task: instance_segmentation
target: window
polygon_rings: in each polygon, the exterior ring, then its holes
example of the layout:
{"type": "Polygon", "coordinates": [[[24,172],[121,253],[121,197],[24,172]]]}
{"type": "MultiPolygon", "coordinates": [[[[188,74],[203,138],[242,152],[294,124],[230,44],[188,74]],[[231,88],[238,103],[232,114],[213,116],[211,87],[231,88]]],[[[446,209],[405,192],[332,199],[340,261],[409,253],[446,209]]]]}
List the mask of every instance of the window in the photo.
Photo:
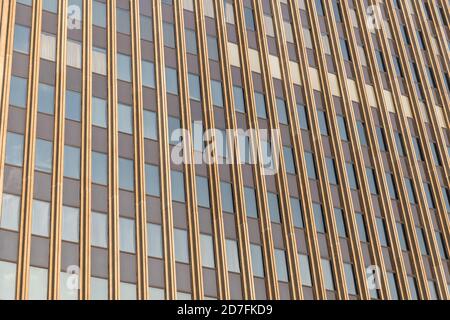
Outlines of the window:
{"type": "Polygon", "coordinates": [[[176,171],[171,171],[171,176],[172,196],[172,200],[174,201],[181,202],[185,203],[184,179],[184,175],[182,172],[176,171]]]}
{"type": "Polygon", "coordinates": [[[324,219],[322,205],[317,203],[313,203],[314,220],[316,225],[316,231],[320,233],[326,233],[326,229],[324,219]]]}
{"type": "Polygon", "coordinates": [[[123,158],[119,158],[119,187],[122,189],[129,191],[133,191],[134,189],[134,164],[132,160],[130,160],[123,158]]]}
{"type": "Polygon", "coordinates": [[[263,119],[267,119],[267,114],[266,107],[265,98],[264,94],[257,92],[255,92],[255,100],[257,115],[258,117],[263,119]]]}
{"type": "Polygon", "coordinates": [[[92,21],[94,25],[99,27],[106,28],[106,4],[99,1],[93,1],[92,6],[92,12],[93,10],[92,16],[95,17],[92,21]]]}
{"type": "Polygon", "coordinates": [[[380,151],[385,152],[387,152],[388,151],[386,146],[384,132],[383,128],[379,127],[376,127],[376,131],[378,140],[379,148],[380,146],[380,151]]]}
{"type": "Polygon", "coordinates": [[[357,121],[357,125],[360,142],[361,145],[363,146],[367,146],[367,142],[365,130],[365,126],[363,122],[357,121]]]}
{"type": "Polygon", "coordinates": [[[66,145],[64,148],[64,176],[69,178],[76,179],[80,179],[80,149],[76,147],[68,146],[66,145]]]}
{"type": "Polygon", "coordinates": [[[155,112],[144,110],[143,116],[144,120],[144,138],[145,138],[153,140],[157,140],[158,138],[157,116],[155,112]]]}
{"type": "Polygon", "coordinates": [[[222,182],[220,184],[220,188],[222,204],[222,210],[225,212],[229,213],[233,213],[234,211],[233,195],[232,191],[232,187],[230,183],[222,182]]]}
{"type": "Polygon", "coordinates": [[[257,200],[256,199],[255,190],[251,188],[245,187],[244,189],[245,197],[246,213],[248,217],[257,218],[258,218],[257,200]]]}
{"type": "Polygon", "coordinates": [[[277,271],[278,281],[287,282],[289,281],[288,269],[287,268],[285,250],[275,249],[274,251],[275,257],[276,269],[277,271]]]}
{"type": "Polygon", "coordinates": [[[348,43],[346,39],[342,39],[341,37],[340,42],[340,44],[343,57],[344,60],[348,61],[352,61],[351,56],[349,49],[348,43]]]}
{"type": "Polygon", "coordinates": [[[0,288],[3,288],[0,291],[0,300],[15,300],[16,284],[16,264],[11,263],[2,261],[0,261],[0,288]]]}
{"type": "Polygon", "coordinates": [[[421,140],[417,137],[413,137],[413,143],[417,160],[422,161],[424,160],[424,158],[420,141],[421,140]]]}
{"type": "Polygon", "coordinates": [[[189,263],[188,239],[187,235],[187,231],[179,229],[174,229],[174,238],[175,254],[175,258],[177,262],[185,263],[189,263]]]}
{"type": "Polygon", "coordinates": [[[108,300],[108,280],[95,277],[91,277],[91,300],[95,301],[108,300]]]}
{"type": "Polygon", "coordinates": [[[271,222],[280,223],[281,223],[280,217],[279,204],[279,199],[277,194],[272,193],[268,192],[267,197],[268,195],[268,200],[269,210],[270,214],[271,222]]]}
{"type": "Polygon", "coordinates": [[[106,76],[107,72],[107,66],[106,59],[107,61],[106,54],[106,50],[101,48],[93,47],[92,56],[92,72],[98,74],[106,76]]]}
{"type": "Polygon", "coordinates": [[[406,241],[404,227],[405,226],[401,223],[397,222],[396,225],[396,227],[400,244],[401,248],[403,251],[407,251],[408,249],[408,245],[406,241]]]}
{"type": "Polygon", "coordinates": [[[405,156],[405,151],[403,141],[402,134],[398,132],[395,132],[395,137],[397,149],[398,152],[401,157],[405,156]]]}
{"type": "Polygon", "coordinates": [[[201,249],[202,265],[204,267],[211,268],[215,268],[214,249],[213,241],[212,236],[203,234],[200,235],[201,245],[200,244],[201,249]]]}
{"type": "Polygon", "coordinates": [[[318,118],[320,130],[320,133],[325,136],[328,136],[329,132],[328,131],[328,127],[325,112],[323,111],[318,111],[318,118]]]}
{"type": "Polygon", "coordinates": [[[118,131],[122,133],[129,134],[133,134],[133,111],[131,106],[126,105],[122,104],[118,104],[118,131]]]}
{"type": "Polygon", "coordinates": [[[334,283],[332,271],[332,267],[330,261],[325,259],[321,259],[322,264],[322,268],[325,286],[326,290],[334,291],[334,283]]]}
{"type": "Polygon", "coordinates": [[[136,285],[134,284],[122,282],[120,282],[120,300],[128,301],[135,300],[136,300],[136,285]]]}
{"type": "Polygon", "coordinates": [[[166,47],[175,48],[175,37],[174,26],[172,23],[164,22],[163,25],[163,30],[164,44],[166,47]]]}
{"type": "Polygon", "coordinates": [[[42,5],[43,9],[44,10],[49,12],[56,13],[58,12],[58,0],[44,0],[42,5]]]}
{"type": "Polygon", "coordinates": [[[346,239],[347,235],[346,228],[343,214],[343,210],[339,208],[335,208],[334,210],[336,221],[339,236],[346,239]]]}
{"type": "Polygon", "coordinates": [[[98,184],[103,185],[107,185],[108,179],[108,159],[106,154],[95,152],[93,150],[92,155],[92,182],[98,184]]]}
{"type": "Polygon", "coordinates": [[[201,101],[200,82],[199,76],[198,75],[189,73],[188,76],[189,89],[189,93],[190,99],[197,101],[201,101]]]}
{"type": "Polygon", "coordinates": [[[264,272],[264,268],[262,252],[261,246],[253,244],[250,244],[251,254],[252,263],[253,275],[257,277],[264,278],[265,273],[264,272]]]}
{"type": "Polygon", "coordinates": [[[10,86],[10,91],[9,104],[16,107],[22,108],[26,108],[27,106],[27,79],[22,78],[13,76],[11,77],[10,86]]]}
{"type": "Polygon", "coordinates": [[[211,81],[211,89],[212,95],[213,105],[219,107],[223,107],[223,98],[222,83],[218,81],[212,80],[211,81]]]}
{"type": "Polygon", "coordinates": [[[411,300],[418,300],[418,295],[416,281],[414,277],[410,276],[408,276],[408,282],[411,295],[411,300]]]}
{"type": "Polygon", "coordinates": [[[240,266],[238,249],[237,242],[233,240],[226,239],[226,250],[227,254],[228,270],[230,272],[236,273],[240,273],[240,266]]]}
{"type": "Polygon", "coordinates": [[[71,120],[80,122],[81,118],[81,96],[79,92],[78,92],[67,90],[66,93],[66,113],[65,118],[71,120]]]}
{"type": "Polygon", "coordinates": [[[390,195],[391,199],[397,200],[398,198],[397,188],[396,188],[392,174],[388,172],[386,172],[386,178],[390,195]]]}
{"type": "Polygon", "coordinates": [[[51,114],[55,113],[54,112],[54,88],[55,87],[41,83],[39,84],[38,103],[38,111],[42,113],[51,114]]]}
{"type": "Polygon", "coordinates": [[[169,116],[168,119],[168,129],[169,143],[172,145],[176,145],[180,143],[181,142],[181,138],[179,130],[181,127],[181,120],[178,118],[169,116]]]}
{"type": "Polygon", "coordinates": [[[29,273],[29,288],[28,299],[32,301],[35,300],[47,300],[47,291],[48,273],[48,269],[39,268],[30,266],[29,273]]]}
{"type": "Polygon", "coordinates": [[[344,268],[346,281],[348,292],[351,295],[356,295],[357,293],[355,280],[353,268],[352,264],[344,263],[344,268]]]}
{"type": "Polygon", "coordinates": [[[107,104],[106,100],[94,97],[92,99],[92,123],[95,127],[96,126],[104,128],[107,128],[107,104]]]}
{"type": "Polygon", "coordinates": [[[435,231],[436,238],[436,242],[437,242],[441,258],[442,259],[448,259],[448,256],[446,251],[444,242],[442,236],[442,235],[439,231],[435,231]]]}
{"type": "Polygon", "coordinates": [[[38,236],[45,237],[49,237],[50,221],[50,203],[42,201],[33,200],[32,212],[32,234],[38,236]]]}
{"type": "Polygon", "coordinates": [[[304,286],[312,287],[312,281],[310,267],[309,257],[305,255],[301,254],[299,254],[299,258],[301,277],[303,287],[304,286]]]}
{"type": "Polygon", "coordinates": [[[330,158],[326,158],[326,162],[328,175],[329,183],[332,185],[337,185],[338,183],[338,179],[336,173],[335,164],[334,159],[330,158]]]}
{"type": "Polygon", "coordinates": [[[346,124],[345,119],[343,116],[338,115],[337,117],[339,130],[340,134],[340,136],[341,140],[345,141],[349,141],[346,124]]]}
{"type": "Polygon", "coordinates": [[[395,274],[391,272],[387,272],[389,288],[391,296],[391,300],[397,300],[399,299],[397,285],[396,278],[395,274]]]}
{"type": "Polygon", "coordinates": [[[208,36],[207,40],[208,42],[208,51],[209,59],[213,60],[214,61],[218,61],[219,59],[219,49],[217,43],[217,38],[216,38],[212,36],[208,36]]]}
{"type": "Polygon", "coordinates": [[[370,189],[371,194],[374,195],[378,195],[378,189],[376,180],[374,172],[375,171],[371,168],[366,168],[366,173],[370,189]]]}
{"type": "Polygon", "coordinates": [[[197,205],[201,207],[208,208],[210,207],[209,185],[208,179],[204,177],[198,176],[196,178],[197,198],[197,205]]]}
{"type": "Polygon", "coordinates": [[[145,180],[146,184],[146,194],[152,196],[159,197],[160,195],[160,180],[159,167],[157,166],[146,164],[145,167],[145,172],[146,176],[145,180]]]}
{"type": "Polygon", "coordinates": [[[107,215],[102,213],[92,212],[91,215],[91,245],[102,248],[107,248],[108,244],[108,219],[107,215]]]}
{"type": "Polygon", "coordinates": [[[368,242],[368,241],[365,224],[364,217],[361,213],[356,213],[356,219],[360,241],[364,242],[368,242]]]}
{"type": "Polygon", "coordinates": [[[155,76],[154,63],[143,60],[142,63],[142,82],[143,86],[153,88],[155,88],[155,76]]]}
{"type": "Polygon", "coordinates": [[[242,87],[233,86],[234,101],[235,105],[235,110],[238,112],[245,113],[246,108],[245,107],[244,93],[242,87]]]}
{"type": "Polygon", "coordinates": [[[67,65],[68,67],[72,67],[77,69],[81,69],[82,59],[82,47],[80,42],[73,41],[67,40],[67,65]]]}
{"type": "Polygon", "coordinates": [[[418,239],[419,245],[421,252],[422,255],[428,255],[428,249],[425,240],[425,239],[422,228],[416,227],[417,239],[418,239]]]}
{"type": "Polygon", "coordinates": [[[244,8],[245,21],[247,29],[251,31],[255,31],[255,26],[254,22],[253,11],[251,8],[245,7],[244,8]]]}
{"type": "Polygon", "coordinates": [[[302,214],[302,208],[300,200],[296,198],[290,197],[290,201],[292,212],[294,226],[298,228],[304,228],[304,226],[302,214]]]}
{"type": "Polygon", "coordinates": [[[141,39],[144,40],[149,41],[153,41],[153,22],[152,18],[142,15],[141,15],[140,19],[140,23],[141,39]]]}
{"type": "Polygon", "coordinates": [[[14,51],[15,51],[22,53],[27,54],[29,53],[30,43],[30,28],[20,25],[16,24],[15,26],[14,33],[14,51]]]}
{"type": "Polygon", "coordinates": [[[131,57],[123,54],[117,54],[117,72],[118,80],[121,80],[127,82],[131,82],[131,57]]]}
{"type": "Polygon", "coordinates": [[[122,8],[117,8],[117,32],[123,33],[126,34],[130,34],[130,13],[128,10],[120,9],[122,8]]]}
{"type": "Polygon", "coordinates": [[[79,239],[79,209],[65,206],[63,206],[62,223],[62,240],[70,242],[78,243],[79,239]]]}
{"type": "Polygon", "coordinates": [[[288,147],[284,147],[284,157],[286,170],[288,174],[296,174],[296,170],[294,160],[293,150],[292,149],[288,147]]]}
{"type": "Polygon", "coordinates": [[[304,130],[309,130],[306,107],[303,105],[298,104],[297,107],[298,116],[300,124],[300,128],[304,130]]]}
{"type": "Polygon", "coordinates": [[[8,132],[6,140],[6,152],[5,163],[9,165],[22,166],[23,162],[24,150],[23,151],[24,145],[24,139],[23,135],[8,132]]]}
{"type": "Polygon", "coordinates": [[[135,235],[135,221],[130,219],[122,218],[122,216],[119,220],[120,228],[119,232],[120,240],[120,251],[134,254],[136,252],[135,235]]]}
{"type": "Polygon", "coordinates": [[[148,256],[156,258],[162,258],[163,256],[163,250],[162,233],[162,229],[161,225],[153,224],[150,223],[146,225],[148,229],[147,232],[147,238],[148,256]]]}
{"type": "Polygon", "coordinates": [[[289,124],[288,119],[285,101],[281,99],[276,99],[276,102],[278,114],[278,119],[280,124],[284,124],[287,125],[289,124]]]}
{"type": "Polygon", "coordinates": [[[426,196],[428,207],[431,209],[435,209],[435,203],[434,201],[432,192],[431,187],[429,183],[424,183],[424,189],[426,196]]]}
{"type": "Polygon", "coordinates": [[[56,58],[56,38],[54,34],[41,33],[41,58],[47,60],[55,62],[56,58]]]}
{"type": "Polygon", "coordinates": [[[355,172],[353,163],[346,163],[347,174],[349,182],[350,187],[352,190],[356,190],[360,187],[358,187],[358,183],[355,172]]]}
{"type": "Polygon", "coordinates": [[[308,175],[309,179],[316,180],[317,178],[315,164],[314,160],[314,156],[312,153],[306,152],[305,153],[305,160],[306,162],[308,175]]]}
{"type": "Polygon", "coordinates": [[[166,87],[167,93],[178,95],[178,75],[177,70],[170,68],[166,67],[166,87]]]}
{"type": "Polygon", "coordinates": [[[53,148],[53,144],[52,142],[40,139],[36,139],[35,160],[35,169],[42,172],[51,173],[52,171],[52,160],[53,148]]]}
{"type": "Polygon", "coordinates": [[[2,204],[0,218],[0,228],[8,230],[17,231],[19,230],[20,208],[21,208],[21,198],[17,196],[7,194],[3,194],[2,200],[2,204]]]}
{"type": "Polygon", "coordinates": [[[197,55],[198,51],[197,50],[197,38],[195,30],[187,29],[185,29],[186,45],[186,52],[190,54],[197,55]]]}
{"type": "Polygon", "coordinates": [[[414,188],[412,182],[412,180],[408,178],[405,178],[405,183],[407,188],[409,200],[411,204],[417,204],[415,195],[414,188]]]}
{"type": "Polygon", "coordinates": [[[385,225],[384,219],[377,217],[376,220],[376,222],[378,233],[379,238],[381,246],[386,247],[388,247],[389,244],[388,241],[386,234],[385,225]]]}

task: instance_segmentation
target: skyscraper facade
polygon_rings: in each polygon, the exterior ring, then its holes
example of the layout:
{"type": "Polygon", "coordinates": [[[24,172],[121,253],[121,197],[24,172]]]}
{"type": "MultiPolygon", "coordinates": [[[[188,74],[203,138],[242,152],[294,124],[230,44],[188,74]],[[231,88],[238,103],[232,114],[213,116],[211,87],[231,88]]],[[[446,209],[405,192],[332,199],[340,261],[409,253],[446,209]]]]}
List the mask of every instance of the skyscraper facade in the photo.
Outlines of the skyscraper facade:
{"type": "Polygon", "coordinates": [[[28,0],[2,0],[0,10],[0,299],[15,299],[446,299],[450,297],[450,2],[444,0],[28,0]]]}

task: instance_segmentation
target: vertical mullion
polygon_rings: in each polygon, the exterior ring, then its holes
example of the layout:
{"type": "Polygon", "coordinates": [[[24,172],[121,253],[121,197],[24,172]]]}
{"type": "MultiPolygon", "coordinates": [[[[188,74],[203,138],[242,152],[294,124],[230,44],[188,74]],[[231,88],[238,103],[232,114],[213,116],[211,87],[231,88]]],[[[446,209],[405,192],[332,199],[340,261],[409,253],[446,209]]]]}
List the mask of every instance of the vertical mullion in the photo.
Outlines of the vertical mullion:
{"type": "Polygon", "coordinates": [[[238,138],[236,133],[237,125],[234,102],[233,91],[233,83],[227,47],[228,42],[227,37],[226,23],[223,18],[224,14],[222,1],[215,1],[215,11],[218,34],[218,39],[221,61],[221,67],[223,82],[223,90],[225,103],[225,110],[226,126],[234,132],[233,137],[227,137],[232,139],[233,145],[231,158],[233,162],[231,166],[234,196],[234,205],[236,213],[236,224],[238,235],[240,260],[242,267],[242,275],[244,287],[244,298],[250,300],[255,299],[255,290],[251,258],[249,234],[245,205],[244,186],[242,168],[238,160],[241,157],[239,148],[234,143],[238,138]]]}
{"type": "Polygon", "coordinates": [[[165,65],[163,31],[163,24],[162,5],[161,1],[153,1],[154,40],[155,48],[155,76],[157,91],[156,98],[157,102],[160,154],[161,199],[164,257],[164,277],[166,293],[166,299],[176,299],[177,294],[176,285],[176,274],[174,240],[174,226],[173,222],[170,172],[170,155],[168,135],[168,111],[166,91],[165,65]]]}
{"type": "Polygon", "coordinates": [[[133,117],[134,167],[134,171],[136,220],[136,230],[137,288],[137,298],[141,300],[146,300],[148,293],[148,277],[147,238],[146,196],[145,183],[146,176],[145,173],[145,164],[143,110],[142,79],[141,46],[140,27],[140,13],[138,0],[130,0],[131,28],[132,58],[132,69],[133,81],[132,85],[133,95],[133,117]]]}
{"type": "Polygon", "coordinates": [[[92,120],[91,116],[92,104],[92,17],[92,3],[89,1],[83,1],[83,65],[82,88],[82,107],[81,160],[81,179],[80,184],[81,188],[80,207],[80,299],[87,300],[90,298],[91,286],[90,288],[91,268],[91,204],[92,180],[91,176],[92,170],[92,158],[91,153],[92,141],[92,120]]]}
{"type": "MultiPolygon", "coordinates": [[[[230,293],[227,263],[227,259],[225,241],[225,236],[222,207],[220,195],[220,181],[216,154],[212,164],[208,165],[209,180],[211,201],[212,221],[215,254],[217,263],[217,274],[219,298],[227,301],[230,297],[230,293]]],[[[201,81],[201,92],[204,124],[206,131],[206,141],[213,141],[209,133],[209,129],[215,129],[213,108],[211,95],[210,80],[210,74],[208,62],[208,54],[206,44],[206,30],[204,18],[203,0],[195,2],[194,8],[197,31],[198,35],[197,39],[198,43],[199,68],[201,81]]]]}
{"type": "Polygon", "coordinates": [[[117,109],[118,105],[117,86],[117,55],[116,32],[116,0],[111,0],[107,2],[107,19],[108,23],[107,28],[108,82],[108,227],[108,234],[109,250],[108,254],[109,262],[109,298],[117,301],[120,297],[120,255],[119,232],[119,192],[118,169],[118,113],[117,109]]]}
{"type": "MultiPolygon", "coordinates": [[[[295,234],[292,219],[292,212],[290,204],[288,185],[282,144],[281,135],[276,135],[279,139],[275,142],[279,145],[274,147],[279,150],[279,157],[275,161],[278,165],[278,171],[276,174],[276,181],[280,202],[280,208],[282,219],[282,228],[284,243],[286,250],[286,255],[289,273],[291,295],[294,300],[302,299],[303,295],[299,270],[297,246],[295,237],[289,236],[295,234]]],[[[266,93],[270,127],[275,130],[279,131],[280,127],[278,121],[278,113],[276,108],[275,93],[270,70],[268,47],[263,17],[263,10],[259,1],[253,1],[254,10],[257,24],[257,36],[260,47],[260,59],[262,67],[262,73],[263,83],[266,93]]],[[[275,20],[277,19],[277,12],[274,12],[275,20]]],[[[288,109],[291,106],[287,105],[288,109]]]]}
{"type": "Polygon", "coordinates": [[[35,0],[32,5],[32,21],[30,43],[30,61],[27,94],[27,102],[24,143],[24,153],[21,200],[19,232],[19,248],[17,270],[17,282],[16,299],[28,299],[28,281],[31,243],[31,231],[32,205],[34,185],[34,174],[35,144],[37,116],[37,97],[39,77],[40,47],[40,37],[42,17],[42,0],[35,0]]]}
{"type": "Polygon", "coordinates": [[[260,215],[260,225],[263,250],[264,263],[266,270],[266,279],[267,295],[268,299],[279,299],[280,295],[274,255],[274,244],[268,206],[267,190],[264,175],[263,163],[261,154],[259,130],[256,112],[254,90],[248,52],[249,47],[246,32],[243,4],[242,0],[234,1],[234,8],[237,31],[238,43],[240,51],[241,64],[244,88],[245,104],[248,108],[247,112],[249,129],[253,129],[251,138],[252,144],[252,152],[254,163],[254,170],[257,202],[260,215]]]}
{"type": "Polygon", "coordinates": [[[192,162],[194,158],[194,153],[192,141],[192,124],[188,83],[188,69],[186,55],[186,39],[184,35],[184,20],[183,1],[179,0],[174,0],[175,32],[177,39],[177,56],[178,62],[180,110],[182,126],[189,134],[189,139],[183,140],[184,156],[184,164],[186,184],[186,204],[189,238],[189,246],[191,261],[191,273],[192,295],[193,299],[200,300],[204,299],[203,277],[203,273],[201,257],[200,229],[197,202],[195,164],[192,162]]]}

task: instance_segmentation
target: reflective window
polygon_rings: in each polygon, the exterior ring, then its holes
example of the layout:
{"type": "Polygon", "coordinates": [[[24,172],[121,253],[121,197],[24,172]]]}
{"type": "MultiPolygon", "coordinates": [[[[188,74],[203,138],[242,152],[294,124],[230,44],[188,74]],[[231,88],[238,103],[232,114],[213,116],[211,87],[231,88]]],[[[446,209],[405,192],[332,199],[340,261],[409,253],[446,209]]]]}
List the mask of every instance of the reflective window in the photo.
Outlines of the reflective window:
{"type": "Polygon", "coordinates": [[[134,190],[134,164],[132,160],[125,159],[123,158],[119,158],[119,186],[120,188],[125,190],[132,191],[134,190]]]}
{"type": "Polygon", "coordinates": [[[157,140],[158,138],[157,116],[155,112],[144,110],[144,116],[143,114],[144,122],[144,138],[145,138],[153,140],[157,140]]]}
{"type": "Polygon", "coordinates": [[[0,300],[15,300],[16,284],[16,264],[11,263],[3,261],[0,261],[0,287],[3,290],[0,290],[0,300]]]}
{"type": "Polygon", "coordinates": [[[200,82],[199,76],[194,74],[189,73],[188,76],[189,89],[189,93],[190,99],[198,101],[201,101],[200,82]]]}
{"type": "Polygon", "coordinates": [[[307,169],[309,179],[317,180],[315,179],[317,179],[315,163],[313,154],[308,152],[305,152],[305,158],[307,169]]]}
{"type": "Polygon", "coordinates": [[[385,224],[383,219],[378,217],[377,216],[376,221],[378,233],[379,238],[381,246],[386,247],[389,245],[388,240],[386,235],[385,224]]]}
{"type": "Polygon", "coordinates": [[[305,286],[312,287],[312,281],[310,267],[309,257],[305,255],[301,254],[299,254],[299,258],[301,277],[302,285],[305,286]]]}
{"type": "Polygon", "coordinates": [[[201,207],[208,208],[210,207],[209,186],[208,179],[204,177],[198,176],[196,178],[197,198],[197,205],[201,207]]]}
{"type": "Polygon", "coordinates": [[[69,178],[76,179],[80,179],[80,149],[76,147],[68,146],[66,145],[64,148],[64,176],[69,178]]]}
{"type": "Polygon", "coordinates": [[[92,212],[91,215],[91,245],[96,247],[107,248],[108,244],[108,219],[107,215],[102,213],[92,212]]]}
{"type": "Polygon", "coordinates": [[[187,232],[187,231],[179,229],[174,229],[174,240],[175,254],[175,258],[177,262],[185,263],[189,263],[188,239],[187,232]]]}
{"type": "Polygon", "coordinates": [[[337,185],[338,183],[338,179],[336,173],[335,164],[334,159],[330,158],[326,158],[327,171],[328,175],[329,183],[332,185],[337,185]]]}
{"type": "Polygon", "coordinates": [[[162,229],[161,225],[153,224],[150,223],[146,225],[148,229],[147,232],[147,240],[148,252],[148,256],[156,258],[162,258],[163,256],[162,230],[162,229]]]}
{"type": "Polygon", "coordinates": [[[117,74],[118,80],[124,81],[127,82],[131,82],[131,58],[130,56],[118,53],[117,56],[117,74]]]}
{"type": "Polygon", "coordinates": [[[338,115],[337,118],[340,135],[341,140],[345,141],[349,141],[349,137],[348,136],[346,122],[344,117],[340,115],[338,115]]]}
{"type": "Polygon", "coordinates": [[[93,97],[92,100],[92,123],[95,127],[96,126],[104,128],[107,128],[107,101],[99,98],[93,97]]]}
{"type": "Polygon", "coordinates": [[[151,88],[155,88],[155,76],[154,63],[143,60],[142,63],[142,82],[143,86],[149,87],[151,88]]]}
{"type": "Polygon", "coordinates": [[[118,104],[118,118],[119,122],[118,127],[119,132],[127,134],[133,134],[133,112],[132,107],[127,105],[122,104],[118,104]]]}
{"type": "Polygon", "coordinates": [[[106,24],[107,20],[106,15],[106,4],[99,1],[94,0],[92,4],[92,16],[95,17],[92,20],[93,25],[104,28],[106,28],[106,24]]]}
{"type": "Polygon", "coordinates": [[[268,200],[269,209],[270,213],[271,222],[280,223],[281,223],[280,216],[279,203],[279,199],[277,194],[272,193],[268,192],[267,194],[268,200]]]}
{"type": "Polygon", "coordinates": [[[287,282],[289,281],[288,269],[287,268],[286,258],[285,251],[277,249],[274,250],[275,255],[275,259],[276,267],[277,271],[278,281],[287,282]]]}
{"type": "Polygon", "coordinates": [[[348,293],[351,295],[355,295],[357,294],[355,278],[354,276],[353,265],[346,263],[344,263],[344,269],[347,287],[348,293]]]}
{"type": "Polygon", "coordinates": [[[398,294],[396,278],[395,274],[391,272],[387,272],[388,279],[389,289],[391,296],[391,300],[398,300],[399,298],[398,294]]]}
{"type": "Polygon", "coordinates": [[[278,117],[279,123],[287,125],[289,124],[287,114],[285,101],[281,99],[276,99],[277,110],[278,112],[278,117]]]}
{"type": "Polygon", "coordinates": [[[211,81],[211,91],[212,95],[213,105],[219,107],[223,107],[223,98],[222,83],[218,81],[212,80],[211,81]]]}
{"type": "Polygon", "coordinates": [[[42,201],[34,200],[33,199],[32,216],[32,234],[38,236],[49,237],[50,221],[50,203],[42,201]]]}
{"type": "Polygon", "coordinates": [[[106,154],[95,152],[93,150],[92,155],[92,182],[97,184],[106,185],[107,185],[108,179],[108,159],[106,154]]]}
{"type": "Polygon", "coordinates": [[[235,106],[235,110],[238,112],[245,113],[246,109],[245,105],[244,94],[242,87],[234,86],[233,88],[234,100],[235,106]]]}
{"type": "Polygon", "coordinates": [[[20,25],[16,24],[14,30],[14,51],[16,51],[22,53],[27,54],[29,53],[30,45],[30,28],[20,25]]]}
{"type": "Polygon", "coordinates": [[[255,92],[255,100],[257,115],[258,117],[263,119],[267,119],[267,114],[266,107],[265,98],[264,94],[257,92],[255,92]]]}
{"type": "Polygon", "coordinates": [[[51,173],[52,171],[52,160],[53,148],[53,144],[52,142],[40,139],[36,139],[35,162],[35,169],[42,172],[51,173]]]}
{"type": "Polygon", "coordinates": [[[130,11],[119,8],[117,8],[117,32],[118,32],[126,34],[130,34],[131,23],[130,20],[130,11]]]}
{"type": "Polygon", "coordinates": [[[8,230],[17,231],[19,230],[19,226],[21,202],[21,198],[17,196],[11,195],[4,193],[2,199],[2,204],[0,218],[0,228],[8,230]]]}
{"type": "Polygon", "coordinates": [[[120,251],[130,253],[134,253],[136,252],[135,235],[135,221],[130,219],[123,218],[121,217],[119,221],[120,226],[119,230],[120,242],[120,251]]]}
{"type": "Polygon", "coordinates": [[[79,240],[79,209],[65,206],[63,206],[62,225],[62,240],[70,242],[75,242],[76,244],[79,240]]]}
{"type": "Polygon", "coordinates": [[[257,277],[264,278],[265,273],[264,272],[264,267],[262,251],[261,246],[253,244],[250,245],[252,263],[253,275],[257,277]]]}
{"type": "Polygon", "coordinates": [[[297,105],[297,110],[300,124],[300,128],[304,130],[309,130],[308,120],[307,115],[306,107],[303,105],[297,105]]]}
{"type": "Polygon", "coordinates": [[[302,214],[302,208],[300,200],[296,198],[290,197],[290,201],[293,219],[294,226],[298,228],[304,228],[304,226],[302,214]]]}
{"type": "Polygon", "coordinates": [[[251,188],[245,187],[244,190],[245,197],[246,213],[248,217],[257,218],[258,218],[257,200],[256,199],[255,190],[251,188]]]}
{"type": "Polygon", "coordinates": [[[146,176],[145,180],[146,184],[146,194],[149,195],[157,197],[161,196],[160,195],[160,178],[159,167],[157,166],[146,164],[145,167],[145,172],[146,176]]]}
{"type": "Polygon", "coordinates": [[[18,77],[12,76],[10,82],[10,91],[9,104],[13,106],[22,108],[26,108],[27,104],[27,79],[22,78],[18,77]]]}
{"type": "Polygon", "coordinates": [[[368,181],[371,193],[374,195],[378,195],[378,189],[376,180],[374,172],[375,171],[371,168],[366,168],[366,174],[368,181]]]}
{"type": "Polygon", "coordinates": [[[292,149],[288,147],[284,147],[284,153],[285,165],[287,173],[292,174],[296,174],[296,170],[294,160],[293,150],[292,149]]]}
{"type": "Polygon", "coordinates": [[[239,256],[237,242],[233,240],[226,239],[226,248],[227,254],[228,270],[229,272],[240,273],[240,269],[239,256]]]}
{"type": "Polygon", "coordinates": [[[324,282],[326,290],[334,291],[334,281],[333,277],[332,266],[330,261],[325,259],[321,259],[324,282]]]}
{"type": "Polygon", "coordinates": [[[360,241],[364,242],[368,242],[368,241],[365,224],[364,217],[361,213],[356,213],[356,219],[360,241]]]}
{"type": "Polygon", "coordinates": [[[54,99],[55,101],[54,92],[54,87],[46,84],[41,83],[39,84],[38,103],[38,111],[42,113],[51,114],[55,113],[54,112],[54,99]]]}
{"type": "Polygon", "coordinates": [[[232,187],[230,183],[222,182],[220,184],[220,188],[222,204],[222,210],[225,212],[230,213],[234,213],[234,207],[233,198],[232,187]]]}
{"type": "Polygon", "coordinates": [[[22,166],[23,162],[23,157],[24,139],[23,135],[8,132],[6,140],[6,154],[5,163],[11,165],[22,166]]]}
{"type": "Polygon", "coordinates": [[[347,235],[344,217],[343,212],[343,210],[339,208],[335,208],[334,210],[338,232],[339,236],[344,238],[348,236],[347,235]]]}
{"type": "Polygon", "coordinates": [[[185,203],[184,179],[184,175],[182,172],[176,171],[171,171],[171,176],[172,196],[172,200],[174,201],[181,202],[185,203]]]}
{"type": "Polygon", "coordinates": [[[81,118],[81,96],[79,92],[78,92],[67,90],[66,93],[66,111],[65,118],[71,120],[80,122],[81,118]]]}
{"type": "Polygon", "coordinates": [[[352,163],[346,163],[347,174],[350,188],[354,190],[356,190],[359,188],[358,185],[357,179],[354,168],[354,164],[352,163]]]}
{"type": "Polygon", "coordinates": [[[203,234],[200,235],[201,245],[200,244],[201,249],[202,265],[204,267],[211,268],[215,268],[214,249],[213,240],[212,236],[203,234]]]}
{"type": "Polygon", "coordinates": [[[328,136],[329,132],[328,130],[328,126],[326,116],[324,111],[319,111],[317,112],[319,124],[320,129],[320,133],[325,136],[328,136]]]}
{"type": "Polygon", "coordinates": [[[313,209],[316,227],[316,231],[320,233],[326,233],[326,229],[324,219],[322,206],[321,204],[313,203],[313,209]]]}

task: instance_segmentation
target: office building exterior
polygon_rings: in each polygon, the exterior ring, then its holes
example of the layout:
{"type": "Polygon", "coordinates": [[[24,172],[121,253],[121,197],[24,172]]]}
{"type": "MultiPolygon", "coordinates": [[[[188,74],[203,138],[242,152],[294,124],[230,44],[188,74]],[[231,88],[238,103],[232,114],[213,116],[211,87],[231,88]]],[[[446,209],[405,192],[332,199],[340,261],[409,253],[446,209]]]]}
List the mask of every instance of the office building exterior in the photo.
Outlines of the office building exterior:
{"type": "Polygon", "coordinates": [[[450,291],[450,2],[443,0],[103,0],[3,0],[0,9],[0,299],[342,299],[449,299],[450,291]]]}

